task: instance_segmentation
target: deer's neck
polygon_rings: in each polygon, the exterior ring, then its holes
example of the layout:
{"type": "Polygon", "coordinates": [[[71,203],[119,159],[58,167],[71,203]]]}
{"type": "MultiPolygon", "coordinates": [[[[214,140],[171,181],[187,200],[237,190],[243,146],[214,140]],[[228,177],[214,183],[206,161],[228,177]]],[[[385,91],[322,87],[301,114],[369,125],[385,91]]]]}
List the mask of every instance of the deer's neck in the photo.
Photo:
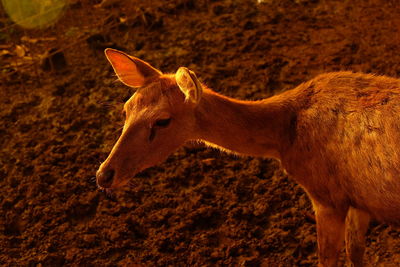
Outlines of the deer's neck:
{"type": "Polygon", "coordinates": [[[283,100],[283,98],[278,96],[259,101],[241,101],[220,95],[210,90],[206,89],[203,94],[202,99],[197,108],[196,114],[198,138],[204,141],[209,145],[225,150],[233,151],[240,154],[256,156],[265,156],[279,158],[282,151],[290,142],[291,134],[294,130],[296,118],[292,114],[289,102],[283,100]]]}

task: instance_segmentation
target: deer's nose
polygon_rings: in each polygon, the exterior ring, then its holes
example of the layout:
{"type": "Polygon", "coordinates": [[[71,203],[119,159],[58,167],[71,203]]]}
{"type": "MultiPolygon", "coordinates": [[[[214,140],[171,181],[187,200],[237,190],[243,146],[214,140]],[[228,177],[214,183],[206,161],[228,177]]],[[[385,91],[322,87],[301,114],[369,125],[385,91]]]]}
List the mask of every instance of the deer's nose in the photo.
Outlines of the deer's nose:
{"type": "Polygon", "coordinates": [[[113,180],[115,172],[113,169],[107,169],[109,170],[101,171],[97,172],[96,176],[98,185],[104,188],[108,188],[111,187],[113,180]]]}

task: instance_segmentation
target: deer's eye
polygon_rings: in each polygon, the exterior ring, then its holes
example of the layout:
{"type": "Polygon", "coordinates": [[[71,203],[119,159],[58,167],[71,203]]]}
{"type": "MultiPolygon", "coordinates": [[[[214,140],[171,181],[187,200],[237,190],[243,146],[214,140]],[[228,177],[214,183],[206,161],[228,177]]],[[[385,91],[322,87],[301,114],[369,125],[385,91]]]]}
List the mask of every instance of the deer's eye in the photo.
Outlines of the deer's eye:
{"type": "Polygon", "coordinates": [[[153,141],[156,135],[156,129],[159,128],[165,128],[170,125],[171,119],[172,118],[168,118],[166,119],[162,119],[156,120],[154,124],[150,129],[149,142],[153,141]]]}
{"type": "Polygon", "coordinates": [[[166,118],[168,119],[160,119],[156,121],[154,125],[158,127],[166,127],[170,124],[171,120],[171,118],[166,118]]]}

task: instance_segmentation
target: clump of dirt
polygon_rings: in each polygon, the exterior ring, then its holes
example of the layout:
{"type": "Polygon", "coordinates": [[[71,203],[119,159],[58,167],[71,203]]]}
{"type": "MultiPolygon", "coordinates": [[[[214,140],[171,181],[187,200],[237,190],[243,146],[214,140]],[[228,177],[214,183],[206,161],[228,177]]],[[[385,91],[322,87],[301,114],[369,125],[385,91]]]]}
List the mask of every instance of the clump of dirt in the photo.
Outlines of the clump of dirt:
{"type": "MultiPolygon", "coordinates": [[[[132,93],[130,89],[118,83],[102,52],[105,47],[119,48],[148,62],[166,72],[175,72],[179,66],[189,67],[211,88],[226,95],[242,99],[260,99],[294,87],[320,73],[339,70],[351,70],[399,76],[399,33],[400,13],[394,1],[326,1],[310,0],[258,1],[181,0],[177,1],[121,1],[102,9],[93,7],[99,1],[73,1],[60,22],[46,30],[23,30],[17,27],[0,38],[0,44],[10,50],[22,42],[23,36],[38,40],[29,47],[32,56],[45,51],[49,43],[57,44],[55,52],[62,51],[66,66],[58,69],[36,67],[27,70],[6,65],[1,82],[0,167],[0,264],[9,266],[114,265],[191,266],[313,266],[317,265],[316,248],[316,231],[311,206],[303,190],[289,178],[276,160],[234,156],[201,146],[189,144],[172,155],[162,164],[144,171],[132,181],[132,186],[119,191],[112,198],[98,191],[93,179],[100,162],[104,160],[118,136],[122,120],[119,109],[132,93]],[[62,42],[52,39],[46,43],[39,40],[56,35],[62,42]]],[[[369,235],[365,261],[375,266],[399,265],[399,232],[385,225],[372,224],[369,235]]],[[[18,55],[2,53],[11,62],[18,55]]],[[[8,19],[2,19],[1,25],[10,25],[8,19]]]]}

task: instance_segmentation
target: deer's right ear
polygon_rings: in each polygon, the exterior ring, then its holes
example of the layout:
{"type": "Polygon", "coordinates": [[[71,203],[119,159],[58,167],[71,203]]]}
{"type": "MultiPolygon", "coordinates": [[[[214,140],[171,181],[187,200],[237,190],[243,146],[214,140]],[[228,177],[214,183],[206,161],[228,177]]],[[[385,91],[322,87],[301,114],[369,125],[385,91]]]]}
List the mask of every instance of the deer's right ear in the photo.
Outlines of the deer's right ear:
{"type": "Polygon", "coordinates": [[[140,87],[144,85],[147,79],[163,74],[158,70],[153,67],[149,64],[137,58],[130,56],[123,52],[108,48],[105,50],[105,54],[108,60],[111,64],[120,81],[127,85],[131,87],[140,87]]]}
{"type": "Polygon", "coordinates": [[[185,100],[193,103],[196,104],[200,101],[203,89],[202,90],[202,86],[200,82],[197,78],[195,74],[195,73],[184,67],[180,67],[176,73],[175,76],[176,81],[178,86],[185,96],[185,100]]]}

